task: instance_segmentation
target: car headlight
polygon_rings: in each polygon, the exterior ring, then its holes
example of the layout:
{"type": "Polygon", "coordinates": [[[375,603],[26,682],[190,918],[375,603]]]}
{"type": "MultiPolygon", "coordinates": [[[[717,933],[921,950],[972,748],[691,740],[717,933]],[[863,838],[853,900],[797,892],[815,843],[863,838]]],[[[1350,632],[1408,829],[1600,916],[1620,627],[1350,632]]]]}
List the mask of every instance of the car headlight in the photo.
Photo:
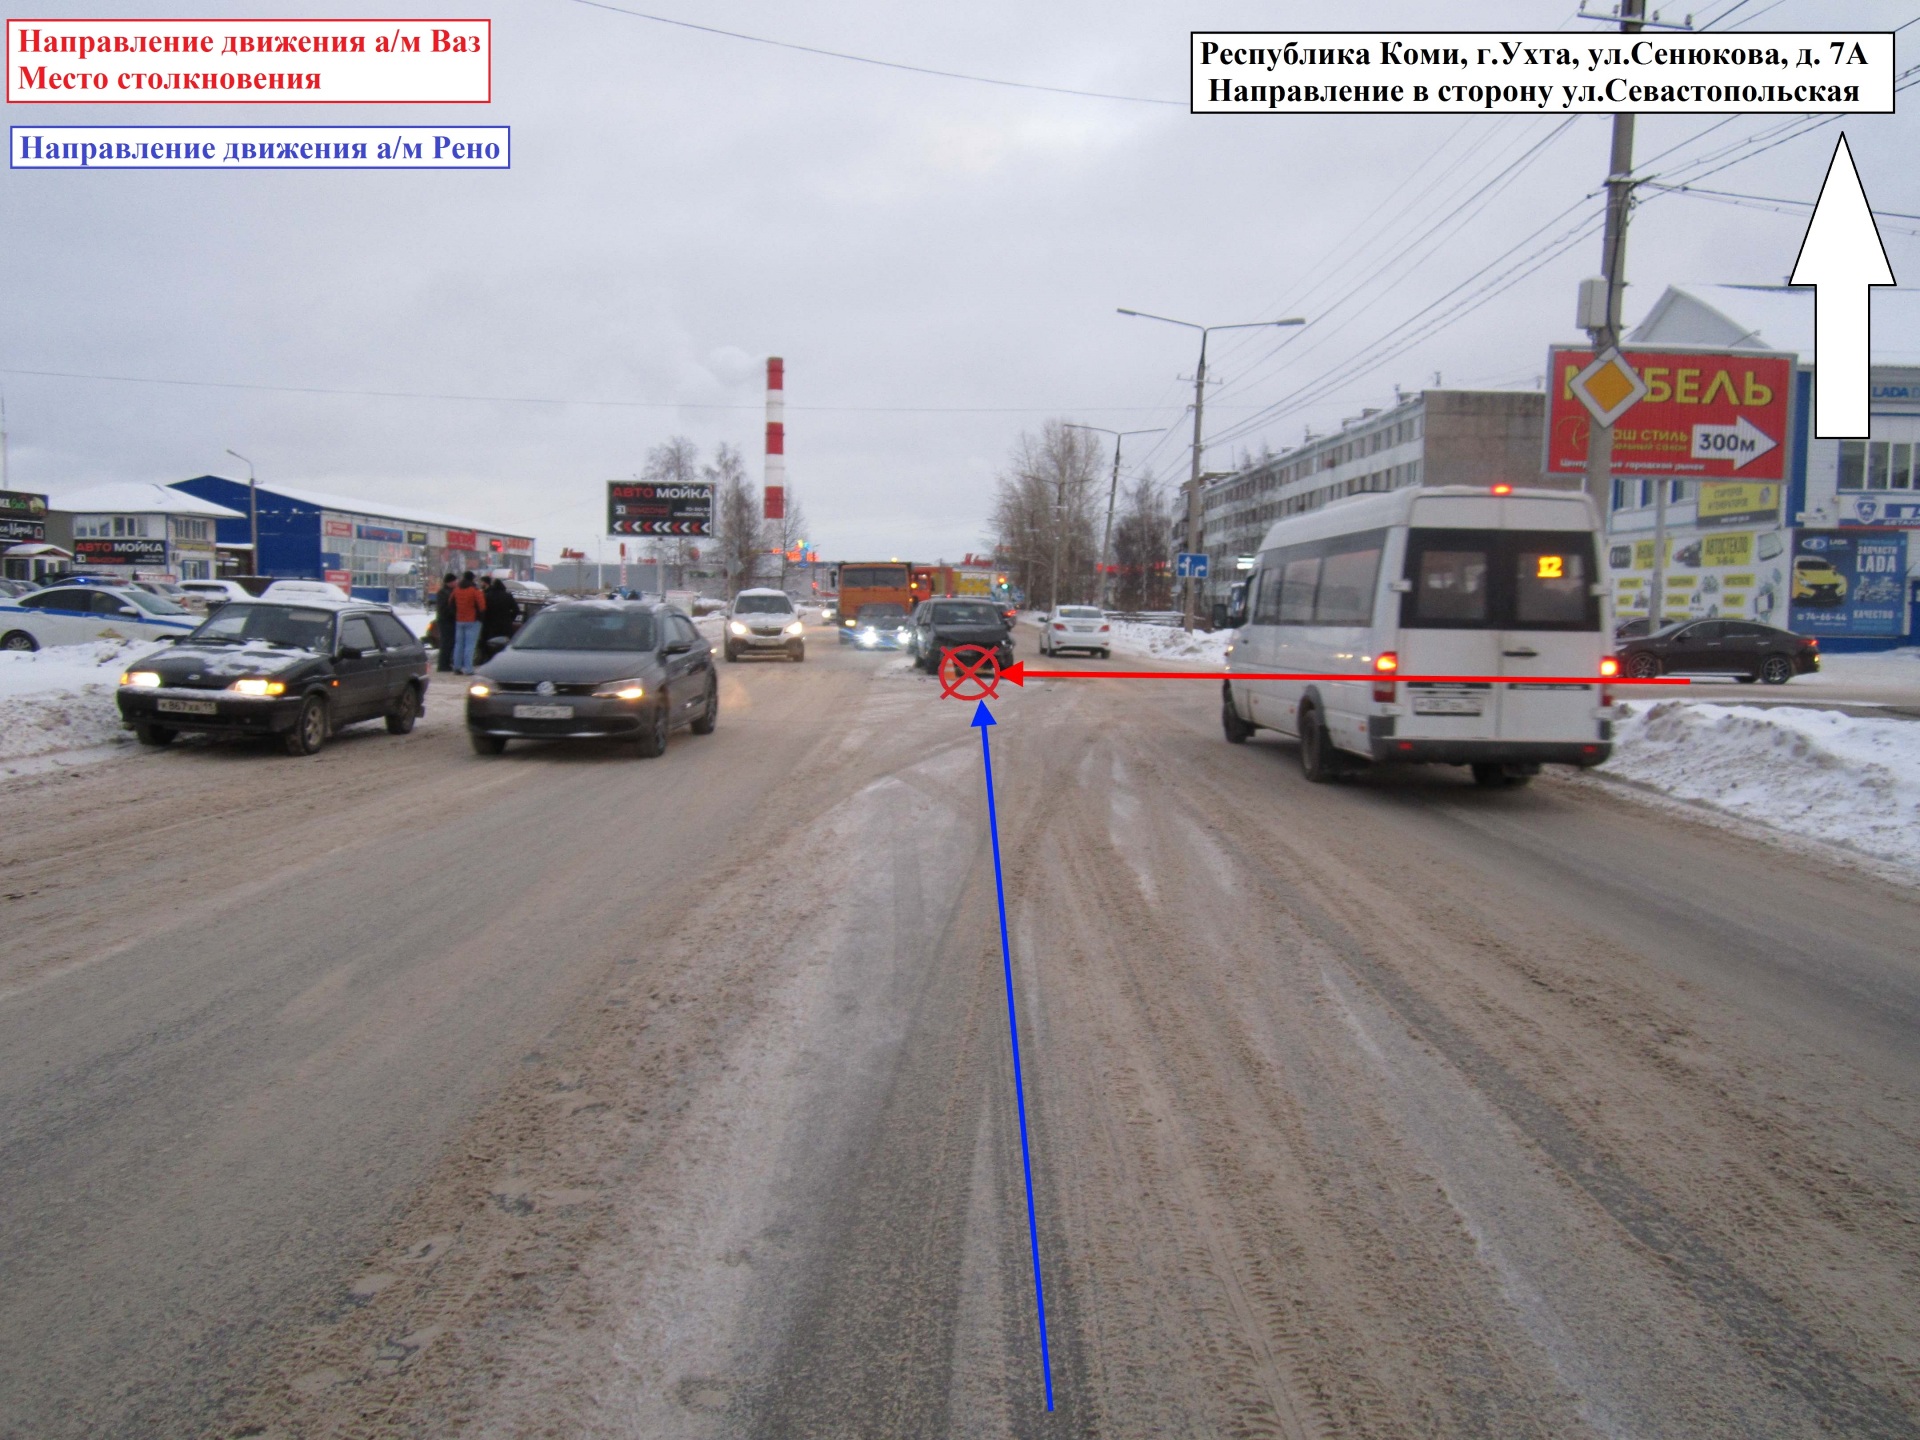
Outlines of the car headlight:
{"type": "Polygon", "coordinates": [[[642,682],[638,679],[630,679],[610,682],[600,686],[592,692],[593,696],[600,698],[616,698],[628,701],[634,701],[644,698],[645,692],[642,682]]]}
{"type": "Polygon", "coordinates": [[[258,677],[248,677],[234,681],[229,688],[234,693],[257,697],[282,695],[286,689],[284,682],[258,677]]]}
{"type": "Polygon", "coordinates": [[[138,688],[158,688],[161,684],[161,677],[154,671],[130,671],[122,674],[119,681],[120,685],[138,688]]]}
{"type": "Polygon", "coordinates": [[[798,620],[796,620],[785,628],[784,633],[790,636],[803,634],[804,630],[804,623],[798,620]]]}
{"type": "Polygon", "coordinates": [[[741,621],[735,620],[730,623],[728,628],[731,633],[737,636],[745,636],[748,632],[748,627],[741,621]]]}
{"type": "Polygon", "coordinates": [[[859,644],[867,646],[876,645],[878,637],[877,632],[871,629],[867,629],[859,634],[859,644]]]}
{"type": "Polygon", "coordinates": [[[484,698],[492,693],[489,685],[479,682],[470,685],[468,691],[469,695],[476,698],[484,698]]]}
{"type": "Polygon", "coordinates": [[[903,627],[896,631],[896,639],[904,641],[910,638],[911,632],[909,629],[903,627]]]}

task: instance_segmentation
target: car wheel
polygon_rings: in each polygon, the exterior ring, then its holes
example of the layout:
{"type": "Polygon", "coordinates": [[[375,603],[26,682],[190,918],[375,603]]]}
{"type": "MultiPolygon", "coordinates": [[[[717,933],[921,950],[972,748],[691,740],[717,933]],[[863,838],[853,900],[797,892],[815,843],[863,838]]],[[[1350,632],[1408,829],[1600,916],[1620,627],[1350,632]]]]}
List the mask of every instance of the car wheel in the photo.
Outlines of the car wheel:
{"type": "Polygon", "coordinates": [[[1632,655],[1626,667],[1629,677],[1640,679],[1656,678],[1660,673],[1661,668],[1659,660],[1653,655],[1644,652],[1632,655]]]}
{"type": "Polygon", "coordinates": [[[1735,677],[1738,683],[1743,684],[1753,684],[1759,679],[1759,675],[1740,675],[1735,677]]]}
{"type": "Polygon", "coordinates": [[[494,756],[502,754],[507,746],[507,737],[487,734],[477,731],[469,730],[470,745],[476,754],[494,756]]]}
{"type": "Polygon", "coordinates": [[[135,733],[138,743],[149,746],[162,747],[169,745],[175,740],[177,733],[174,728],[142,722],[135,725],[135,733]]]}
{"type": "Polygon", "coordinates": [[[1103,660],[1110,660],[1112,653],[1110,649],[1104,649],[1098,652],[1098,656],[1103,660]]]}
{"type": "Polygon", "coordinates": [[[640,733],[636,743],[637,754],[642,758],[654,758],[664,753],[668,743],[670,723],[664,699],[653,707],[647,723],[640,733]]]}
{"type": "Polygon", "coordinates": [[[1253,735],[1255,727],[1241,717],[1236,710],[1231,695],[1230,688],[1223,686],[1222,719],[1223,730],[1226,740],[1233,744],[1244,744],[1253,735]]]}
{"type": "Polygon", "coordinates": [[[416,686],[408,684],[384,718],[388,732],[395,735],[405,735],[411,733],[419,717],[421,706],[420,692],[416,686]]]}
{"type": "Polygon", "coordinates": [[[724,649],[724,657],[727,663],[736,663],[738,660],[738,651],[731,645],[727,645],[724,649]]]}
{"type": "Polygon", "coordinates": [[[17,630],[8,632],[0,640],[0,650],[16,652],[30,652],[37,651],[39,647],[36,638],[27,632],[17,630]]]}
{"type": "Polygon", "coordinates": [[[690,729],[694,734],[705,735],[712,734],[716,728],[718,717],[718,693],[717,680],[710,675],[707,684],[701,716],[690,723],[690,729]]]}
{"type": "Polygon", "coordinates": [[[1325,783],[1335,778],[1338,772],[1332,753],[1332,745],[1315,707],[1303,706],[1300,712],[1299,753],[1303,776],[1311,783],[1325,783]]]}
{"type": "Polygon", "coordinates": [[[1761,663],[1760,679],[1770,685],[1786,684],[1794,674],[1792,662],[1784,655],[1767,655],[1761,663]]]}
{"type": "Polygon", "coordinates": [[[790,648],[789,653],[791,660],[797,663],[805,661],[805,649],[804,644],[796,644],[790,648]]]}
{"type": "Polygon", "coordinates": [[[294,725],[282,738],[286,754],[298,756],[315,754],[324,746],[328,733],[328,714],[325,698],[317,694],[310,694],[303,701],[294,725]]]}

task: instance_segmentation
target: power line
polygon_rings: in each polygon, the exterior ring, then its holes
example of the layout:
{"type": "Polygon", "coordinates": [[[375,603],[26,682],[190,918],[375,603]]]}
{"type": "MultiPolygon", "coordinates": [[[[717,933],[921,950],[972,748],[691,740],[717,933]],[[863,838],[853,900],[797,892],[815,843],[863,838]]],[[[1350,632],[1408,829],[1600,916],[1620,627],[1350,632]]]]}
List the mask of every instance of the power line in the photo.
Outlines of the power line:
{"type": "Polygon", "coordinates": [[[1166,106],[1187,105],[1188,101],[1099,92],[957,72],[855,54],[745,33],[635,10],[597,0],[573,0],[578,4],[665,25],[811,55],[929,76],[1007,88],[1027,90],[1077,97],[1166,106]]]}

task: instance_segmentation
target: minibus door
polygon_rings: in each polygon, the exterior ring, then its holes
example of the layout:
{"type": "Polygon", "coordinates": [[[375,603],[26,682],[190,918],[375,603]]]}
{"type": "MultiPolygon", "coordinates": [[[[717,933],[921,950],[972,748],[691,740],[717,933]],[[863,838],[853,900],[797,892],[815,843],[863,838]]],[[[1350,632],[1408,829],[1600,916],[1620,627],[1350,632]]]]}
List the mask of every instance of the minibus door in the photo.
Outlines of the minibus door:
{"type": "Polygon", "coordinates": [[[1478,530],[1415,529],[1409,535],[1398,657],[1400,674],[1460,678],[1409,682],[1403,698],[1405,715],[1398,732],[1408,738],[1475,740],[1497,737],[1502,693],[1490,677],[1500,676],[1501,632],[1489,626],[1494,613],[1490,585],[1498,553],[1498,533],[1478,530]]]}
{"type": "Polygon", "coordinates": [[[1509,627],[1500,631],[1499,675],[1516,677],[1562,677],[1546,683],[1506,683],[1501,686],[1499,737],[1518,742],[1576,742],[1594,739],[1600,661],[1605,647],[1598,598],[1592,595],[1592,539],[1586,532],[1511,532],[1503,564],[1512,588],[1506,612],[1509,627]]]}

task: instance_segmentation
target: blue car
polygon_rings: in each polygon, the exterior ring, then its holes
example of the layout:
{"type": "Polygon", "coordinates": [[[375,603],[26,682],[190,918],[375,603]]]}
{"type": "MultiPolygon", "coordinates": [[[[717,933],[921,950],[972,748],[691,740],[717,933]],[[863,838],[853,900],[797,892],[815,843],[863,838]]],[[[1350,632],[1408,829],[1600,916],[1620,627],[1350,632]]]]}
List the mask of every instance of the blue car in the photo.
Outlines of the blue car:
{"type": "Polygon", "coordinates": [[[904,607],[889,603],[863,606],[854,618],[852,624],[838,627],[840,643],[853,644],[865,649],[903,649],[909,646],[912,636],[912,628],[904,607]]]}

